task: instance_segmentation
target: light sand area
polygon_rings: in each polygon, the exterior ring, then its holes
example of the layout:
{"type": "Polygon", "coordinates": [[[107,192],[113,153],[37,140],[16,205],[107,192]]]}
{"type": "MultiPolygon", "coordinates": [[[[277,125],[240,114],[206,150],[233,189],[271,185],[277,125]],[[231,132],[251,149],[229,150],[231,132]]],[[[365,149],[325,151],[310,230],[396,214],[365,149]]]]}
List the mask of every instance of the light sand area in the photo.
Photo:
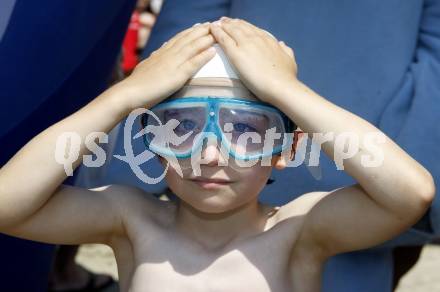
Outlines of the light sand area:
{"type": "MultiPolygon", "coordinates": [[[[414,268],[403,277],[396,292],[440,292],[440,245],[427,245],[423,250],[419,261],[414,268]]],[[[117,280],[117,273],[116,262],[112,251],[109,247],[101,245],[82,245],[77,257],[77,262],[81,264],[92,271],[99,273],[106,273],[111,275],[117,280]]],[[[113,291],[112,289],[107,292],[113,291]]]]}
{"type": "Polygon", "coordinates": [[[423,250],[420,258],[416,265],[402,278],[396,291],[399,292],[440,292],[440,245],[426,245],[423,250]]]}

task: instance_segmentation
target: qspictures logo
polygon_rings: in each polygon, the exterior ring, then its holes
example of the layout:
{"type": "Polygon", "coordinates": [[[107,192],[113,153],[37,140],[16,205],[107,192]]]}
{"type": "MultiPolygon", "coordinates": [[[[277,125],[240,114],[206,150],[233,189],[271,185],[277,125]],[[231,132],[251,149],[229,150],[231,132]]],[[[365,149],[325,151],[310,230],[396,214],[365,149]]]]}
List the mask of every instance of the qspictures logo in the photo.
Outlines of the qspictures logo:
{"type": "MultiPolygon", "coordinates": [[[[259,163],[263,166],[271,166],[271,155],[267,155],[259,159],[239,159],[230,157],[229,152],[224,143],[219,144],[219,139],[211,133],[202,132],[192,137],[194,131],[189,131],[180,137],[176,133],[176,129],[181,124],[177,119],[171,119],[164,124],[151,110],[140,108],[131,112],[124,125],[123,136],[124,155],[112,155],[116,158],[128,164],[137,178],[147,184],[157,184],[164,178],[170,166],[183,178],[183,173],[180,161],[176,156],[174,150],[191,138],[191,142],[207,139],[206,145],[217,147],[224,158],[219,166],[228,166],[232,158],[234,165],[241,167],[251,167],[259,163]],[[167,153],[161,156],[166,160],[166,165],[161,175],[157,177],[151,177],[142,170],[141,166],[157,155],[146,147],[144,151],[139,154],[134,154],[132,141],[145,138],[145,134],[150,137],[150,145],[167,153]],[[140,117],[146,115],[156,120],[156,125],[149,124],[138,132],[133,135],[133,131],[136,120],[140,117]]],[[[357,133],[352,132],[332,133],[303,133],[303,138],[296,144],[294,160],[290,159],[292,144],[295,140],[293,133],[277,133],[274,127],[266,131],[264,137],[255,132],[245,132],[238,136],[236,143],[244,149],[251,148],[255,144],[262,145],[262,153],[272,153],[276,140],[282,139],[283,149],[281,155],[285,156],[288,162],[287,167],[297,167],[303,164],[307,166],[319,166],[321,147],[326,142],[334,143],[333,159],[338,170],[344,170],[344,161],[359,155],[363,167],[380,167],[384,160],[384,155],[380,145],[386,142],[386,137],[381,131],[365,133],[361,136],[357,133]],[[306,157],[308,140],[312,141],[307,162],[306,157]]],[[[82,162],[85,167],[101,167],[106,163],[107,153],[98,145],[108,143],[108,134],[101,132],[91,132],[83,142],[79,133],[71,132],[66,132],[58,137],[55,149],[55,161],[63,166],[67,176],[73,176],[73,165],[79,158],[82,142],[92,154],[82,155],[82,162]]],[[[192,143],[190,159],[185,159],[190,162],[189,167],[196,177],[200,175],[200,166],[208,162],[202,157],[202,147],[196,143],[192,143]]],[[[233,130],[233,124],[226,123],[223,130],[226,136],[233,130]]]]}

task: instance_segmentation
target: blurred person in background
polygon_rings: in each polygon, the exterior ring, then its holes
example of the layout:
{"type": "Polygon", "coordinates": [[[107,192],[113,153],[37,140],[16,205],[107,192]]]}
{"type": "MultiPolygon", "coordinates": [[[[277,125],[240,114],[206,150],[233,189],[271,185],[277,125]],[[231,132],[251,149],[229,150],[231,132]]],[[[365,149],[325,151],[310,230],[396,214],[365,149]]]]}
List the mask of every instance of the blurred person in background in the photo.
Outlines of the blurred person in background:
{"type": "MultiPolygon", "coordinates": [[[[116,0],[107,2],[103,9],[102,3],[87,0],[71,1],[49,1],[1,0],[0,5],[0,63],[2,67],[0,71],[0,107],[2,111],[0,117],[0,167],[10,159],[27,141],[52,124],[82,107],[108,87],[110,76],[118,55],[131,13],[135,6],[135,0],[116,0]]],[[[12,292],[46,292],[54,246],[13,238],[0,234],[0,273],[1,291],[12,292]]],[[[86,285],[88,281],[86,276],[84,283],[76,283],[86,285]]]]}
{"type": "Polygon", "coordinates": [[[125,75],[129,75],[139,61],[139,55],[147,43],[150,33],[155,21],[156,15],[151,11],[149,0],[138,0],[136,7],[131,17],[128,29],[123,42],[122,51],[122,67],[125,75]]]}

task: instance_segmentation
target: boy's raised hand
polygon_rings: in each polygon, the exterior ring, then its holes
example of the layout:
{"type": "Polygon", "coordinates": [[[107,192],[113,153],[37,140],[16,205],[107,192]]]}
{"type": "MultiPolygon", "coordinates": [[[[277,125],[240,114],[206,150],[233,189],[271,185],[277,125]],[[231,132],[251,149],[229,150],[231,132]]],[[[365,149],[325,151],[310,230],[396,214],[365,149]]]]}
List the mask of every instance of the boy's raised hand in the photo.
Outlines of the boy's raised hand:
{"type": "MultiPolygon", "coordinates": [[[[313,259],[299,254],[308,251],[322,259],[339,253],[357,250],[377,245],[401,233],[417,222],[426,211],[433,200],[436,190],[434,181],[429,171],[411,157],[393,141],[373,125],[352,113],[330,102],[296,79],[297,68],[292,51],[265,32],[242,20],[222,18],[220,22],[211,24],[211,31],[217,42],[221,45],[240,75],[242,81],[262,100],[273,104],[280,109],[305,132],[324,135],[331,134],[330,140],[322,144],[322,148],[327,155],[336,161],[346,155],[346,145],[355,149],[354,153],[343,160],[343,169],[358,182],[355,185],[337,189],[331,192],[319,192],[307,194],[306,204],[310,204],[303,218],[303,225],[295,243],[295,254],[291,254],[294,260],[313,259]],[[366,157],[379,155],[379,163],[374,166],[366,162],[366,157]],[[367,149],[370,142],[381,144],[375,146],[375,150],[367,149]]],[[[296,221],[298,217],[293,210],[287,209],[291,217],[296,221]]]]}
{"type": "Polygon", "coordinates": [[[150,107],[167,97],[183,86],[185,82],[215,55],[215,50],[212,46],[214,42],[214,38],[210,33],[210,26],[208,22],[203,24],[196,25],[179,33],[157,50],[150,55],[150,57],[140,63],[129,77],[117,85],[118,88],[124,88],[128,99],[123,102],[129,102],[128,106],[130,110],[141,107],[150,107]]]}
{"type": "Polygon", "coordinates": [[[211,24],[211,32],[215,39],[221,46],[228,56],[230,60],[238,71],[240,78],[250,90],[262,100],[268,102],[273,102],[277,96],[282,96],[283,88],[297,80],[297,66],[292,49],[286,46],[283,42],[279,42],[267,32],[252,25],[244,20],[234,19],[224,17],[220,20],[211,24]]]}

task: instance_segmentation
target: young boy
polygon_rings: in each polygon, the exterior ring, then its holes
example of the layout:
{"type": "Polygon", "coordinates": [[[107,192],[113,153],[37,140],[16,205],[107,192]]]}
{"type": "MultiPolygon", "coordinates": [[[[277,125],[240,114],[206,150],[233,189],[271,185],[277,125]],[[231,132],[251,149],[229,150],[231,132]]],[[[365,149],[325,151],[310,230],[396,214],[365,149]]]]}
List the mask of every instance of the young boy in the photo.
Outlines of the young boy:
{"type": "MultiPolygon", "coordinates": [[[[248,128],[248,120],[268,129],[268,125],[275,125],[281,129],[287,129],[281,114],[274,112],[270,119],[270,110],[256,105],[254,97],[279,109],[306,133],[335,133],[352,132],[362,141],[369,133],[380,131],[364,120],[331,103],[310,90],[295,77],[297,69],[292,50],[263,31],[244,21],[223,18],[218,22],[196,26],[178,34],[138,66],[130,77],[110,89],[80,110],[39,134],[18,152],[0,171],[0,231],[18,237],[59,244],[105,243],[114,249],[118,265],[121,291],[319,291],[322,267],[327,258],[338,253],[366,248],[380,243],[402,232],[420,218],[433,200],[435,188],[431,174],[388,138],[380,145],[384,160],[380,166],[364,168],[362,156],[369,153],[361,145],[359,152],[344,161],[345,170],[357,180],[358,184],[328,192],[308,193],[284,206],[274,208],[259,204],[257,198],[269,177],[273,166],[282,170],[287,164],[286,157],[273,150],[270,167],[258,164],[248,167],[224,166],[226,160],[214,145],[202,146],[203,161],[199,177],[184,168],[181,177],[176,168],[170,167],[166,175],[169,186],[180,199],[176,202],[159,201],[137,189],[121,186],[110,186],[99,192],[60,185],[67,178],[63,167],[54,160],[56,140],[64,132],[77,132],[83,140],[91,132],[107,132],[135,108],[153,108],[153,112],[176,118],[181,124],[175,129],[189,132],[202,130],[195,120],[216,130],[216,136],[227,137],[218,131],[222,118],[234,122],[231,132],[253,132],[257,127],[248,128]],[[211,81],[194,79],[176,94],[166,113],[154,106],[174,93],[207,62],[214,56],[213,42],[218,42],[228,56],[246,87],[241,87],[237,81],[211,81]],[[197,97],[202,110],[212,106],[219,109],[217,120],[210,120],[210,115],[197,115],[197,97]],[[189,116],[179,101],[195,95],[189,116]],[[257,106],[266,119],[250,118],[257,106]],[[252,102],[240,108],[240,102],[232,103],[236,97],[252,102]],[[226,99],[214,100],[219,96],[231,98],[231,105],[226,99]]],[[[243,149],[230,137],[227,146],[232,155],[263,158],[261,147],[243,149]]],[[[179,145],[172,149],[181,163],[185,160],[188,148],[179,145]]],[[[336,153],[334,142],[325,142],[322,149],[331,157],[336,153]]],[[[87,151],[82,144],[80,157],[87,151]]]]}

